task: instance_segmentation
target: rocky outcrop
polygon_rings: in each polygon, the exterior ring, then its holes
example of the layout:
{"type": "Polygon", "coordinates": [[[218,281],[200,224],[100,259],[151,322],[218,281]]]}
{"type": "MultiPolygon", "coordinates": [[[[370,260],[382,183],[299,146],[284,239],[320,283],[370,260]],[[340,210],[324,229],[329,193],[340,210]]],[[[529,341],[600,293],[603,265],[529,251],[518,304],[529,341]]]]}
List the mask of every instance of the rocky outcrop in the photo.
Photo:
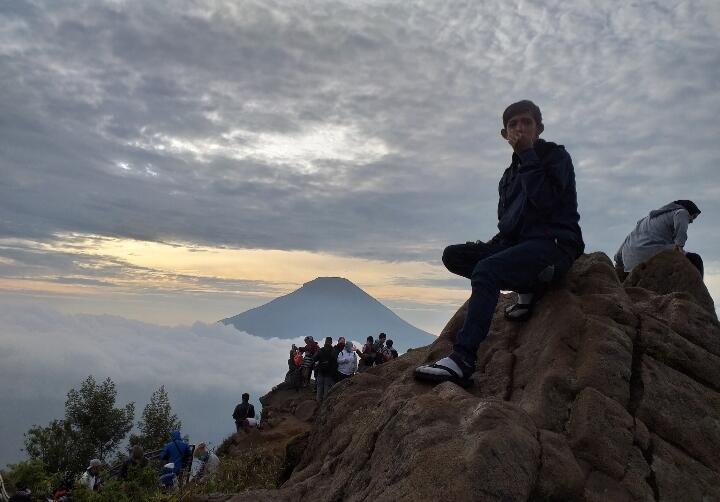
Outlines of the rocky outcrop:
{"type": "MultiPolygon", "coordinates": [[[[218,449],[218,454],[222,456],[237,456],[242,452],[253,450],[285,460],[289,442],[295,447],[298,437],[306,437],[311,429],[317,409],[317,404],[311,387],[304,388],[297,390],[283,384],[276,387],[268,394],[260,398],[262,409],[262,428],[239,432],[226,439],[218,449]]],[[[297,456],[296,448],[293,448],[291,454],[297,456]]]]}
{"type": "Polygon", "coordinates": [[[720,499],[720,329],[711,299],[696,271],[678,253],[662,253],[620,283],[609,259],[601,252],[580,257],[562,284],[543,298],[530,321],[521,325],[504,322],[501,313],[512,297],[502,296],[489,336],[479,350],[474,386],[466,390],[449,383],[435,386],[418,383],[413,378],[414,367],[446,354],[465,315],[462,307],[433,344],[337,384],[318,411],[304,451],[290,478],[277,490],[254,491],[224,498],[234,501],[407,501],[430,500],[469,501],[575,500],[594,501],[711,501],[720,499]]]}

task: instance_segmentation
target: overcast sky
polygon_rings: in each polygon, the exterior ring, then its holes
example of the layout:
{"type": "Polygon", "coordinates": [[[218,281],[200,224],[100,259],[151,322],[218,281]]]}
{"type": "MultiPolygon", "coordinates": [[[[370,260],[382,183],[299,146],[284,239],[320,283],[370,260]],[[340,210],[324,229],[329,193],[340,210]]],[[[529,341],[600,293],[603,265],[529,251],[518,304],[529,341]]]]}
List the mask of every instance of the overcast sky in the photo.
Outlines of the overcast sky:
{"type": "Polygon", "coordinates": [[[320,275],[346,276],[418,327],[436,333],[468,294],[468,284],[444,271],[439,259],[445,244],[490,238],[496,231],[497,181],[510,160],[510,149],[499,135],[501,113],[507,104],[528,97],[544,110],[545,138],[565,145],[575,164],[582,227],[588,251],[613,253],[638,218],[674,199],[693,199],[704,212],[690,229],[687,247],[705,257],[707,283],[715,298],[720,297],[720,146],[720,4],[716,0],[618,1],[311,1],[127,1],[47,2],[15,0],[0,3],[0,299],[28,315],[48,306],[65,313],[112,314],[161,325],[212,322],[266,302],[320,275]]]}

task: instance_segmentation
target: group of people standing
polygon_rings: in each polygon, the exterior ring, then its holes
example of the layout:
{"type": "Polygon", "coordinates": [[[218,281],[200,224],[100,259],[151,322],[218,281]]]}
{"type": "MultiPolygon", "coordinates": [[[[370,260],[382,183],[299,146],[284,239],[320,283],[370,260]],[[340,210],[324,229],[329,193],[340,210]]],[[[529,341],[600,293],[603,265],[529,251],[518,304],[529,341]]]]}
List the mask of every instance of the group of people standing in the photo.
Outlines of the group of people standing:
{"type": "Polygon", "coordinates": [[[372,336],[368,336],[366,344],[359,351],[351,341],[347,341],[344,336],[338,338],[337,344],[333,345],[333,337],[326,337],[322,348],[312,336],[306,336],[304,340],[306,346],[298,347],[293,343],[288,361],[288,372],[286,376],[286,382],[297,388],[306,387],[310,384],[311,374],[315,374],[317,400],[321,402],[334,384],[370,367],[383,363],[398,357],[398,352],[394,349],[392,340],[388,340],[386,333],[380,333],[376,342],[372,336]]]}

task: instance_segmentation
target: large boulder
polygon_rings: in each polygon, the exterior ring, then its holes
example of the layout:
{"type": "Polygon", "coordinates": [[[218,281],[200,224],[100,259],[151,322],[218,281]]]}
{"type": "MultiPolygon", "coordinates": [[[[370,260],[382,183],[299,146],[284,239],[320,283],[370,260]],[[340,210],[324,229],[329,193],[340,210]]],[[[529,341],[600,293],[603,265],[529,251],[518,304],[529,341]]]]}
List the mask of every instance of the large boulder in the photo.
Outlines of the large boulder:
{"type": "Polygon", "coordinates": [[[720,330],[712,301],[698,274],[679,253],[662,254],[620,282],[608,257],[597,252],[578,259],[562,284],[542,298],[531,321],[521,325],[505,322],[501,310],[513,298],[502,295],[489,335],[479,350],[474,386],[466,390],[449,383],[435,386],[416,382],[412,376],[416,366],[447,354],[466,313],[463,305],[433,344],[337,384],[317,412],[301,459],[280,489],[256,491],[225,497],[234,501],[400,501],[437,500],[470,501],[571,500],[603,501],[642,500],[720,500],[720,330]]]}

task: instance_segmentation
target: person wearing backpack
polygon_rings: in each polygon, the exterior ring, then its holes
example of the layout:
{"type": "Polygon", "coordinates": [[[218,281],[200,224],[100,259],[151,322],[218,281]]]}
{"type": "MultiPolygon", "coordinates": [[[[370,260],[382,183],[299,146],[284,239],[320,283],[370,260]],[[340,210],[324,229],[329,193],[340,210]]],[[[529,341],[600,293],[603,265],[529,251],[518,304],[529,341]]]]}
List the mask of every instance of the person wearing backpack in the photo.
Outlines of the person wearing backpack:
{"type": "Polygon", "coordinates": [[[170,433],[171,441],[166,444],[159,458],[164,461],[174,463],[173,471],[180,479],[180,474],[184,467],[189,466],[188,459],[191,461],[192,455],[192,449],[189,444],[182,440],[180,431],[173,431],[170,433]]]}
{"type": "Polygon", "coordinates": [[[318,402],[322,402],[332,386],[335,382],[335,375],[337,371],[337,356],[335,350],[332,345],[332,337],[326,337],[324,346],[320,348],[315,357],[316,371],[316,393],[318,402]]]}
{"type": "Polygon", "coordinates": [[[255,418],[255,413],[254,406],[249,403],[249,393],[242,393],[242,402],[236,406],[232,415],[236,425],[236,432],[240,432],[241,429],[246,430],[246,420],[249,418],[255,418]]]}

